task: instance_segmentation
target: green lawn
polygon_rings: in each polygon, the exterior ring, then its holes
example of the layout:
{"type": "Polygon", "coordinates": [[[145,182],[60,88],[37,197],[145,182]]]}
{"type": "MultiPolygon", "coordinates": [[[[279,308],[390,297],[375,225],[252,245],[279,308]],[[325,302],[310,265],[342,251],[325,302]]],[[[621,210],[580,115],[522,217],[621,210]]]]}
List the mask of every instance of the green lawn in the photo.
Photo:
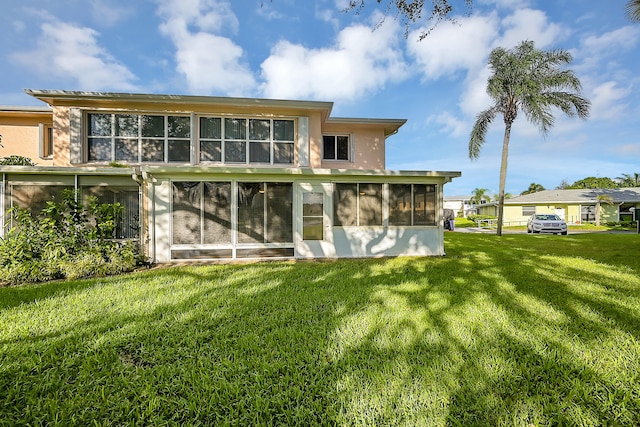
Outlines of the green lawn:
{"type": "Polygon", "coordinates": [[[102,279],[0,288],[0,425],[327,425],[382,426],[448,425],[453,426],[640,425],[640,234],[525,235],[492,235],[469,233],[445,233],[447,257],[174,267],[102,279]]]}

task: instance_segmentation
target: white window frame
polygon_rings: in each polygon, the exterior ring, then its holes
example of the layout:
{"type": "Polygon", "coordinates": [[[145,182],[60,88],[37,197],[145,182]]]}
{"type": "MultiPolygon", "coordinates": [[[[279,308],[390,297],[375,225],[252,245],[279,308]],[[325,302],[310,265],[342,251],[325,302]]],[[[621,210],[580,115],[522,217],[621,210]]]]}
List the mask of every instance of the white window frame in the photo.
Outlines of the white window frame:
{"type": "Polygon", "coordinates": [[[322,161],[333,162],[352,162],[353,156],[353,135],[349,133],[327,133],[322,135],[322,161]],[[347,159],[338,159],[338,137],[346,137],[348,144],[347,155],[347,159]],[[334,137],[334,152],[335,154],[333,158],[327,158],[325,151],[325,143],[324,141],[325,137],[334,137]]]}
{"type": "Polygon", "coordinates": [[[289,117],[238,116],[202,115],[198,115],[196,121],[197,125],[196,152],[197,163],[205,164],[244,165],[258,165],[281,166],[286,167],[295,164],[295,157],[297,130],[297,122],[295,118],[289,117]],[[203,138],[202,135],[200,121],[201,118],[212,118],[221,120],[221,133],[220,138],[203,138]],[[225,133],[226,119],[230,119],[245,120],[245,135],[244,139],[227,139],[225,133]],[[251,139],[250,130],[250,124],[251,120],[268,120],[270,124],[270,131],[268,140],[261,140],[251,139]],[[221,160],[202,160],[201,153],[201,144],[203,141],[220,142],[221,146],[221,160]],[[269,162],[261,162],[251,161],[250,155],[251,147],[251,143],[257,143],[261,142],[269,142],[269,162]],[[231,142],[242,142],[245,146],[245,157],[244,161],[228,161],[226,158],[226,141],[231,142]],[[277,121],[288,121],[293,123],[293,139],[289,140],[275,140],[275,128],[274,123],[277,121]],[[292,155],[291,162],[275,162],[275,152],[277,144],[286,144],[290,146],[292,155]]]}
{"type": "Polygon", "coordinates": [[[115,111],[85,111],[83,115],[83,136],[85,151],[84,158],[86,163],[95,163],[97,164],[114,162],[128,164],[152,164],[156,163],[167,164],[192,164],[193,141],[193,125],[190,114],[172,114],[157,112],[115,111]],[[163,161],[142,161],[142,142],[144,138],[162,140],[163,142],[163,161]],[[164,135],[161,137],[146,137],[142,135],[141,116],[156,116],[164,118],[164,135]],[[137,136],[128,137],[115,135],[116,131],[116,116],[121,115],[137,116],[138,124],[137,136]],[[116,139],[137,140],[137,160],[133,161],[129,160],[116,160],[116,139]],[[91,138],[110,139],[110,160],[91,160],[89,142],[91,138]],[[90,127],[89,122],[91,115],[107,115],[111,116],[111,128],[110,135],[101,136],[89,134],[90,127]],[[170,140],[189,141],[189,160],[185,161],[169,161],[169,144],[170,140]],[[190,118],[189,138],[169,136],[169,117],[173,117],[190,118]]]}

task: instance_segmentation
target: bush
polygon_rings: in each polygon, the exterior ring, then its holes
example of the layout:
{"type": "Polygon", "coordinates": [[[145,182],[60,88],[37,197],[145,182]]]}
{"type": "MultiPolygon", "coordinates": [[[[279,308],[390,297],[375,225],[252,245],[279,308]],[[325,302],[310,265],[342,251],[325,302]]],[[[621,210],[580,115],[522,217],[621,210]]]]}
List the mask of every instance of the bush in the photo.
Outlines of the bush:
{"type": "Polygon", "coordinates": [[[473,215],[468,215],[467,218],[468,219],[471,221],[484,220],[492,219],[496,219],[496,217],[494,216],[489,215],[471,214],[473,215]]]}
{"type": "Polygon", "coordinates": [[[6,157],[0,158],[0,165],[10,165],[25,166],[34,166],[36,165],[30,158],[18,155],[11,155],[6,157]]]}
{"type": "Polygon", "coordinates": [[[90,198],[86,206],[78,202],[75,191],[65,190],[59,203],[51,200],[35,219],[29,210],[17,208],[12,208],[7,215],[12,226],[0,242],[0,280],[10,284],[45,281],[62,278],[71,279],[121,273],[133,270],[136,266],[141,264],[138,245],[133,242],[121,242],[113,239],[118,217],[124,208],[118,204],[98,204],[96,198],[90,198]]]}

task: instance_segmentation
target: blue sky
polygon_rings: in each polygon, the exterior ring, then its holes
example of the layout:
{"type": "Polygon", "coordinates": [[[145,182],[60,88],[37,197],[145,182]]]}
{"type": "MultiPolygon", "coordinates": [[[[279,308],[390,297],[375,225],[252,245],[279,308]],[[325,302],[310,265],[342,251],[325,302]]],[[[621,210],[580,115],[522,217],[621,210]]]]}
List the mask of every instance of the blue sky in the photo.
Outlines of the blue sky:
{"type": "Polygon", "coordinates": [[[574,59],[571,67],[583,82],[583,95],[592,101],[591,117],[584,121],[557,113],[555,126],[545,139],[521,115],[512,130],[506,191],[519,195],[532,181],[551,188],[589,176],[615,177],[640,171],[640,24],[629,22],[624,13],[626,0],[476,0],[469,14],[463,6],[455,23],[446,22],[435,28],[425,40],[417,42],[420,26],[412,26],[406,39],[404,25],[391,17],[374,30],[382,17],[373,0],[359,14],[342,12],[347,0],[38,0],[21,0],[4,7],[0,15],[2,71],[0,81],[0,105],[39,105],[39,101],[22,93],[25,88],[302,99],[334,102],[333,117],[403,118],[409,121],[387,141],[387,169],[461,171],[463,176],[444,187],[446,195],[470,194],[474,188],[488,188],[491,194],[497,193],[504,122],[499,118],[493,123],[478,161],[468,160],[468,139],[476,114],[491,104],[485,92],[488,54],[496,46],[511,48],[524,39],[533,40],[538,48],[570,50],[574,59]]]}

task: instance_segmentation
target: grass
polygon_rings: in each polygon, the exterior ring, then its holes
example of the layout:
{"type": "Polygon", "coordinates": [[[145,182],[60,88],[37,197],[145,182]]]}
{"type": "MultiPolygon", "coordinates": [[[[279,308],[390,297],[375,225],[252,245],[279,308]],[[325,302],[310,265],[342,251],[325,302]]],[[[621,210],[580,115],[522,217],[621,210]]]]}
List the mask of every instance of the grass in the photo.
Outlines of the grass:
{"type": "Polygon", "coordinates": [[[103,279],[51,283],[0,289],[0,425],[296,425],[395,426],[440,425],[459,426],[640,425],[640,235],[587,234],[563,236],[493,235],[447,232],[445,258],[409,258],[172,267],[103,279]]]}

